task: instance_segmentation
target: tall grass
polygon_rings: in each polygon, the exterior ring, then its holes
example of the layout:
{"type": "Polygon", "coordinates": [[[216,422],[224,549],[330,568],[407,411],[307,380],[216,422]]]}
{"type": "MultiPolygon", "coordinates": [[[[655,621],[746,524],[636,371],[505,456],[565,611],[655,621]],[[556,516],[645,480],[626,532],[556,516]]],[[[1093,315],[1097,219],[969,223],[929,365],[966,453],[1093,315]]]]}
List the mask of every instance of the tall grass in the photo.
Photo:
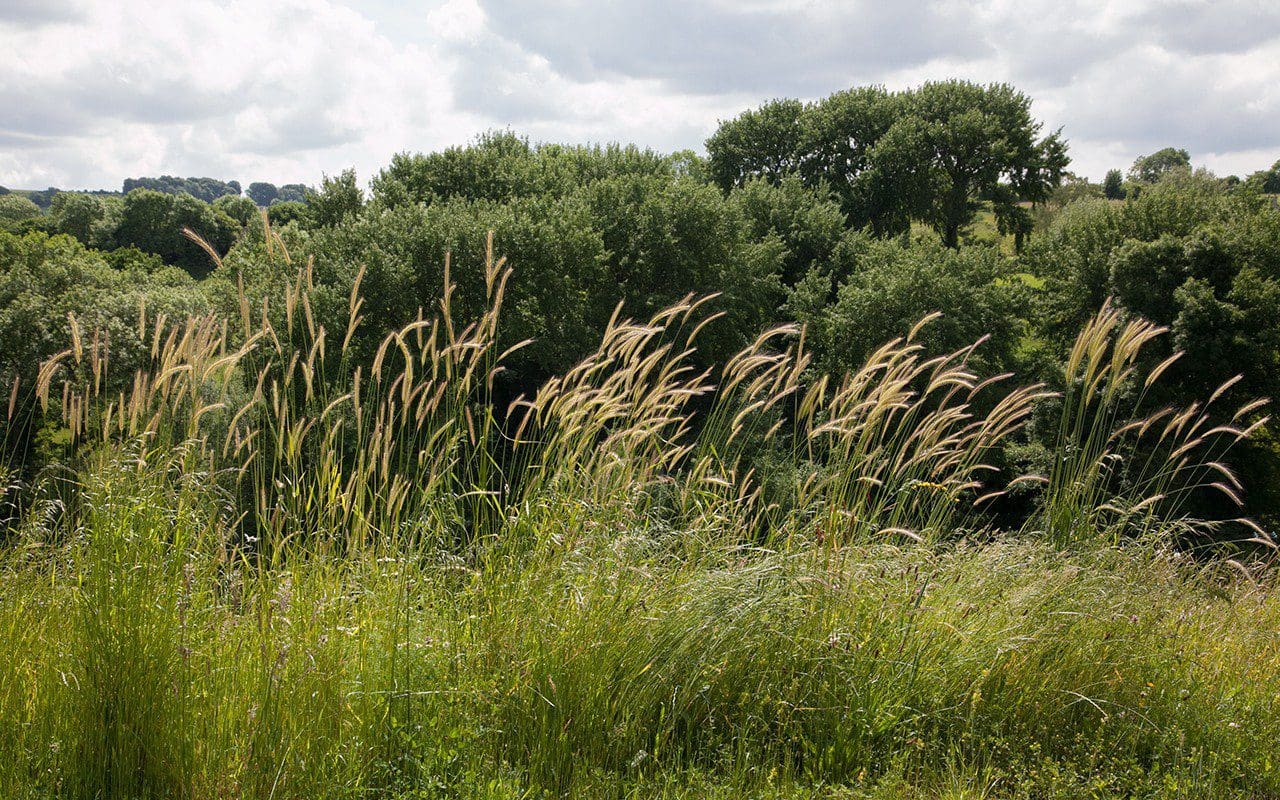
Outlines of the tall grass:
{"type": "Polygon", "coordinates": [[[1217,533],[1224,525],[1236,525],[1249,541],[1270,546],[1270,537],[1248,519],[1210,520],[1189,517],[1189,501],[1198,494],[1213,493],[1238,508],[1244,488],[1224,459],[1230,450],[1269,420],[1256,414],[1268,401],[1257,399],[1220,415],[1216,404],[1241,377],[1228,380],[1204,401],[1183,408],[1167,407],[1146,411],[1150,389],[1182,354],[1178,352],[1141,374],[1138,365],[1144,347],[1168,331],[1141,319],[1124,320],[1116,308],[1103,308],[1077,339],[1065,365],[1066,389],[1053,467],[1046,483],[1042,528],[1060,543],[1099,537],[1141,536],[1162,539],[1217,533]]]}
{"type": "Polygon", "coordinates": [[[469,324],[453,319],[448,269],[440,309],[390,333],[367,362],[350,347],[362,320],[358,279],[340,337],[315,322],[308,265],[299,267],[279,306],[254,308],[242,290],[238,319],[162,320],[139,313],[137,336],[151,344],[152,365],[110,397],[110,343],[73,325],[73,342],[39,371],[39,400],[75,441],[66,472],[28,489],[0,563],[0,794],[7,797],[148,797],[909,796],[1256,796],[1280,792],[1274,749],[1280,718],[1272,682],[1280,673],[1280,606],[1260,570],[1192,559],[1170,546],[1187,532],[1229,523],[1189,518],[1187,496],[1201,490],[1240,495],[1225,455],[1258,424],[1256,403],[1218,416],[1219,396],[1189,409],[1143,410],[1144,392],[1165,369],[1139,370],[1141,348],[1161,331],[1105,309],[1083,333],[1068,362],[1058,456],[1048,476],[999,476],[995,458],[1051,393],[971,370],[972,347],[944,355],[923,353],[913,334],[884,345],[850,376],[814,377],[800,330],[769,330],[717,370],[698,369],[692,357],[709,318],[707,299],[690,298],[639,322],[615,314],[596,353],[508,409],[495,408],[492,385],[506,357],[497,344],[508,267],[489,250],[486,312],[469,324]],[[1020,531],[996,531],[981,509],[1017,483],[1043,484],[1041,508],[1020,531]]]}

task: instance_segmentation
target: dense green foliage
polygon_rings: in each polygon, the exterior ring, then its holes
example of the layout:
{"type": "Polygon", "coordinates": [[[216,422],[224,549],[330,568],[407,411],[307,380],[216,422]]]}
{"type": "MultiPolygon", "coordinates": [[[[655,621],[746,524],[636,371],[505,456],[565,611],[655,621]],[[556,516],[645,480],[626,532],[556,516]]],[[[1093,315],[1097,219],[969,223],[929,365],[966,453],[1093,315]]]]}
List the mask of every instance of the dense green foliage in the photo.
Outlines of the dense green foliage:
{"type": "Polygon", "coordinates": [[[241,192],[240,184],[236,181],[222,181],[211,178],[182,178],[165,175],[157,178],[129,178],[124,180],[122,192],[126,195],[136,189],[144,189],[173,195],[187,194],[205,202],[212,202],[222,196],[238,196],[241,192]]]}
{"type": "Polygon", "coordinates": [[[1173,367],[1188,397],[1206,392],[1243,369],[1243,387],[1250,395],[1271,397],[1280,392],[1280,344],[1272,323],[1280,294],[1280,216],[1269,201],[1256,195],[1223,193],[1214,181],[1188,176],[1155,184],[1134,201],[1120,205],[1089,201],[1070,207],[1032,246],[1025,259],[1028,269],[1045,279],[1045,291],[1039,295],[1045,312],[1042,318],[1047,334],[1067,338],[1110,296],[1127,310],[1171,329],[1174,335],[1162,357],[1176,349],[1187,353],[1182,364],[1173,367]]]}
{"type": "Polygon", "coordinates": [[[991,340],[974,359],[991,373],[1018,367],[1017,351],[1024,337],[1029,292],[1010,266],[992,248],[972,248],[956,252],[931,241],[904,244],[899,241],[864,240],[849,258],[847,277],[833,287],[829,277],[815,270],[793,292],[788,311],[805,325],[822,370],[839,375],[861,364],[873,350],[890,337],[905,336],[921,318],[941,309],[954,310],[964,309],[964,313],[948,313],[924,330],[919,339],[929,352],[950,352],[990,335],[991,340]]]}
{"type": "Polygon", "coordinates": [[[38,217],[42,211],[37,205],[24,196],[9,194],[0,197],[0,223],[11,224],[38,217]]]}
{"type": "Polygon", "coordinates": [[[1123,199],[1124,195],[1123,177],[1119,169],[1113,169],[1108,171],[1105,177],[1103,187],[1103,192],[1106,199],[1113,200],[1123,199]]]}
{"type": "Polygon", "coordinates": [[[841,92],[810,105],[791,100],[775,101],[724,123],[708,141],[708,172],[726,190],[756,176],[776,180],[785,175],[799,175],[809,186],[830,185],[853,228],[869,226],[880,235],[904,231],[914,218],[933,226],[948,246],[957,247],[961,230],[972,221],[981,203],[989,204],[1002,230],[1020,238],[1030,233],[1030,219],[1019,203],[1045,201],[1067,165],[1065,146],[1057,133],[1037,139],[1041,125],[1030,116],[1030,99],[1005,84],[982,86],[962,81],[928,83],[914,90],[892,93],[874,87],[841,92]]]}
{"type": "Polygon", "coordinates": [[[1247,183],[1250,188],[1267,194],[1280,194],[1280,159],[1267,170],[1261,170],[1249,176],[1247,183]]]}
{"type": "Polygon", "coordinates": [[[1191,171],[1191,159],[1189,153],[1185,149],[1166,147],[1154,153],[1138,157],[1129,170],[1129,179],[1144,183],[1155,183],[1170,173],[1191,171]]]}

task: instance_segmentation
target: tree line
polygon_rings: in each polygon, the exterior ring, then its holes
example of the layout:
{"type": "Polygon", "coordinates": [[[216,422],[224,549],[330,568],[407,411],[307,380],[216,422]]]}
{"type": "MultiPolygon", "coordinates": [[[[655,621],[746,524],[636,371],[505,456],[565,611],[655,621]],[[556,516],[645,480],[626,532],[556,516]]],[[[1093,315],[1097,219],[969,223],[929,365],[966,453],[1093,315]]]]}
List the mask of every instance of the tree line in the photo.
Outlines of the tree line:
{"type": "MultiPolygon", "coordinates": [[[[582,146],[535,144],[511,132],[493,132],[443,152],[398,155],[363,188],[354,170],[327,177],[313,191],[253,182],[242,196],[238,184],[135,183],[121,198],[59,192],[45,212],[15,192],[0,197],[0,341],[0,391],[28,403],[38,362],[65,347],[72,313],[84,330],[103,330],[120,365],[146,364],[147,348],[126,344],[139,320],[212,313],[238,318],[242,295],[255,310],[308,266],[313,316],[328,332],[344,331],[352,286],[359,280],[364,321],[350,352],[371,362],[385,334],[439,306],[446,262],[455,283],[454,314],[464,320],[486,301],[482,266],[489,231],[515,270],[507,290],[502,346],[530,342],[514,353],[495,390],[508,400],[528,393],[590,352],[615,314],[643,317],[688,295],[716,295],[698,358],[709,365],[742,347],[762,329],[784,322],[803,324],[815,374],[849,371],[887,339],[906,334],[924,315],[943,313],[919,335],[926,350],[940,354],[989,336],[972,360],[985,376],[1013,372],[1021,381],[1050,380],[1080,325],[1106,301],[1172,329],[1162,359],[1181,349],[1165,400],[1189,402],[1242,370],[1230,392],[1242,397],[1280,394],[1280,218],[1273,199],[1280,163],[1238,181],[1193,169],[1187,151],[1168,147],[1095,184],[1071,175],[1066,139],[1034,119],[1029,97],[1009,86],[946,81],[898,92],[859,87],[812,102],[776,99],[722,123],[706,142],[706,153],[660,153],[630,145],[582,146]],[[214,255],[182,232],[186,228],[202,238],[214,255]]],[[[1253,442],[1243,465],[1252,513],[1280,520],[1280,446],[1266,433],[1253,442]]],[[[59,434],[33,418],[6,422],[6,458],[32,469],[53,458],[59,434]]],[[[1050,456],[1033,433],[992,458],[1032,469],[1050,456]]]]}

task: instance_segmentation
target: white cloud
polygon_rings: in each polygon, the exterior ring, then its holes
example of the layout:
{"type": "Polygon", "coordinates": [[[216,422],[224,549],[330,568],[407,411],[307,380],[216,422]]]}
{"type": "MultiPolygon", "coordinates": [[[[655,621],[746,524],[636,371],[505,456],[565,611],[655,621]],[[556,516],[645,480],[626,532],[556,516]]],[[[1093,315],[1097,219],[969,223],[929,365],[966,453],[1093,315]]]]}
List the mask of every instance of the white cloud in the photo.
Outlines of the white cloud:
{"type": "Polygon", "coordinates": [[[576,80],[647,78],[660,80],[669,92],[708,94],[750,93],[755,96],[824,94],[889,69],[920,63],[942,56],[980,57],[988,49],[975,26],[976,19],[961,7],[923,0],[786,3],[745,3],[722,0],[652,0],[646,3],[601,3],[594,0],[487,0],[483,4],[493,31],[545,57],[560,72],[576,80]]]}
{"type": "Polygon", "coordinates": [[[314,182],[322,171],[332,172],[354,163],[367,172],[382,164],[398,149],[444,144],[483,128],[486,122],[455,109],[450,64],[430,48],[393,45],[364,15],[324,0],[294,0],[272,3],[197,1],[156,6],[140,3],[92,4],[75,18],[35,28],[0,23],[0,106],[14,110],[0,116],[0,131],[23,145],[0,144],[0,180],[12,185],[115,186],[126,176],[167,172],[314,182]]]}
{"type": "Polygon", "coordinates": [[[442,41],[460,41],[475,42],[485,33],[487,25],[486,15],[476,0],[449,0],[442,5],[428,11],[425,17],[429,30],[442,41]]]}
{"type": "Polygon", "coordinates": [[[412,5],[392,0],[285,0],[268,4],[246,0],[196,0],[180,3],[0,0],[0,184],[116,187],[124,177],[162,173],[309,183],[353,164],[366,178],[399,150],[429,150],[465,142],[487,127],[509,127],[541,141],[621,140],[662,149],[698,148],[719,120],[775,96],[817,97],[848,86],[875,82],[897,87],[945,77],[1009,81],[1035,98],[1035,111],[1050,129],[1064,126],[1078,172],[1095,177],[1165,144],[1187,147],[1195,160],[1221,172],[1251,172],[1280,158],[1280,6],[1269,0],[981,0],[908,0],[904,3],[834,0],[657,0],[645,3],[602,3],[588,0],[450,0],[412,5]]]}

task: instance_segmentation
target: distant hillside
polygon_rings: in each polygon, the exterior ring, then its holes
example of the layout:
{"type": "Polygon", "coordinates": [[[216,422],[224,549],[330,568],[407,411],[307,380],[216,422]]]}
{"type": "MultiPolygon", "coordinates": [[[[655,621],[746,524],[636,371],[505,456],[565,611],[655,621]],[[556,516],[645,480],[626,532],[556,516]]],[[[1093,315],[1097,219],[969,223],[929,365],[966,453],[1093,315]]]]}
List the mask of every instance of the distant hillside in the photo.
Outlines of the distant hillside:
{"type": "MultiPolygon", "coordinates": [[[[26,197],[46,212],[51,207],[54,196],[61,193],[105,197],[121,197],[136,189],[146,189],[172,195],[187,194],[208,203],[224,196],[242,196],[241,184],[235,180],[225,181],[208,177],[181,177],[163,175],[158,177],[125,178],[121,190],[89,189],[61,189],[53,186],[42,189],[17,189],[0,186],[0,195],[13,194],[26,197]]],[[[265,207],[282,202],[306,202],[311,189],[303,184],[286,184],[278,186],[267,182],[253,182],[243,193],[260,206],[265,207]]]]}
{"type": "Polygon", "coordinates": [[[219,197],[228,195],[239,196],[241,192],[241,184],[236,180],[227,181],[206,177],[194,177],[182,178],[174,176],[164,175],[157,178],[145,177],[124,179],[122,192],[127,193],[135,189],[148,189],[170,194],[179,194],[186,193],[206,202],[212,202],[219,197]]]}

